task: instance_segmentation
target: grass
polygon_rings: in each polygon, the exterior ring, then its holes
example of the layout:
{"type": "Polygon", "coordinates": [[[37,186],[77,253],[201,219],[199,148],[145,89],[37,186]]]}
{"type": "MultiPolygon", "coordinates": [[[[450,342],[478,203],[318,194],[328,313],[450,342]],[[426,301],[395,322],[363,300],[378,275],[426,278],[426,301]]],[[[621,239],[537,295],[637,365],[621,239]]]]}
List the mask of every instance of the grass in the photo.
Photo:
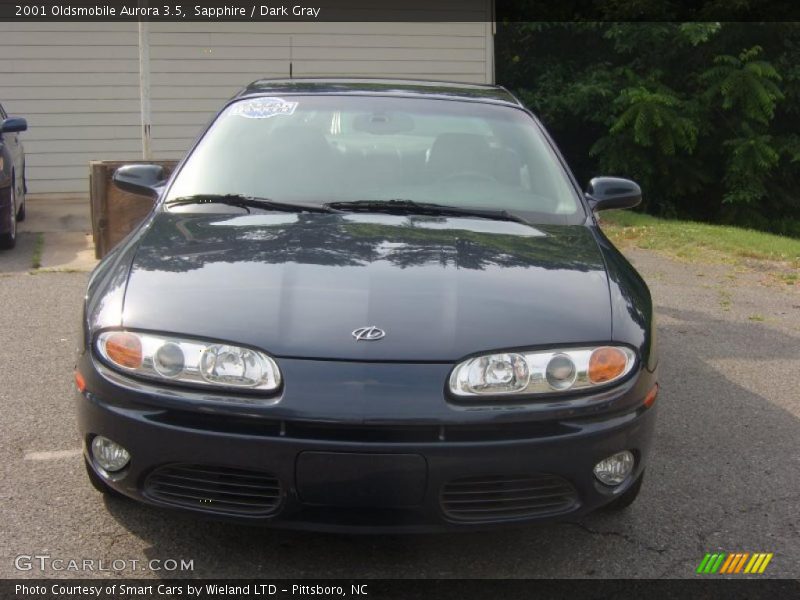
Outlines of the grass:
{"type": "MultiPolygon", "coordinates": [[[[601,225],[608,236],[619,246],[634,245],[641,248],[657,250],[688,260],[715,260],[735,263],[747,259],[787,262],[794,268],[800,268],[800,240],[743,228],[686,221],[660,219],[652,216],[628,211],[608,211],[601,214],[601,225]]],[[[786,284],[794,284],[798,278],[790,273],[784,276],[786,284]]]]}
{"type": "Polygon", "coordinates": [[[35,242],[32,257],[32,269],[39,269],[41,266],[42,255],[44,247],[44,236],[42,233],[38,233],[35,242]]]}
{"type": "Polygon", "coordinates": [[[720,307],[725,311],[730,311],[732,303],[732,296],[731,292],[725,289],[719,289],[719,299],[720,307]]]}

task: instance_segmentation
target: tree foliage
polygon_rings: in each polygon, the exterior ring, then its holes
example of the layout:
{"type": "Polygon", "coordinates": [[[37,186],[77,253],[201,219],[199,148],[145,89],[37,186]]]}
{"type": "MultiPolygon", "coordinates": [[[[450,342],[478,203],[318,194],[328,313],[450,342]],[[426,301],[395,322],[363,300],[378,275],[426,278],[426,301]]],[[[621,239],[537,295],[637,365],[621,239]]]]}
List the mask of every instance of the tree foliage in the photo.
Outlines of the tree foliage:
{"type": "Polygon", "coordinates": [[[738,224],[800,237],[800,23],[653,22],[649,23],[512,23],[499,24],[496,42],[497,81],[512,90],[546,123],[582,182],[599,173],[637,178],[646,193],[642,210],[655,214],[738,224]]]}

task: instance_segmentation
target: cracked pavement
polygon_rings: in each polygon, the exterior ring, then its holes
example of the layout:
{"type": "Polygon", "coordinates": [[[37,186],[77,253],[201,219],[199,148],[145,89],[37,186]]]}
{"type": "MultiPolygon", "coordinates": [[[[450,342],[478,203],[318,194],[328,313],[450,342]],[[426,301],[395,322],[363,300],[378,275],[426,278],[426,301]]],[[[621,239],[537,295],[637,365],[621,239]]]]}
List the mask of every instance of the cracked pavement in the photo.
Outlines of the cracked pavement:
{"type": "Polygon", "coordinates": [[[626,251],[651,285],[659,319],[662,390],[658,399],[659,419],[653,453],[642,492],[636,503],[623,513],[595,513],[575,523],[553,523],[500,531],[418,536],[351,536],[292,532],[225,524],[167,512],[126,501],[102,498],[87,484],[79,455],[69,453],[46,460],[25,459],[27,453],[78,449],[73,403],[71,369],[86,273],[27,273],[33,242],[22,234],[18,249],[0,254],[0,313],[3,421],[0,448],[2,459],[1,577],[55,576],[356,577],[620,577],[691,577],[706,551],[774,552],[774,557],[763,577],[800,577],[799,503],[800,499],[800,397],[795,379],[800,367],[800,286],[782,286],[763,281],[761,271],[722,265],[683,264],[645,250],[626,251]],[[15,571],[13,558],[21,554],[45,554],[63,559],[194,559],[193,573],[130,571],[95,573],[15,571]]]}

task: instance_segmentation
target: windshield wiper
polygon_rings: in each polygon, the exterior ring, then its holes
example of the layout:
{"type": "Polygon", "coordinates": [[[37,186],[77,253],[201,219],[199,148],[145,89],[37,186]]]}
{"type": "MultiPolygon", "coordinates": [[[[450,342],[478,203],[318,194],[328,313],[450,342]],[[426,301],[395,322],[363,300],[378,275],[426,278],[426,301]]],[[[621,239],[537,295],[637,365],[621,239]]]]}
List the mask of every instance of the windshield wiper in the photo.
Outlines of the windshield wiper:
{"type": "Polygon", "coordinates": [[[177,206],[195,204],[212,204],[217,203],[240,207],[247,209],[251,207],[277,211],[292,212],[308,212],[329,213],[338,211],[326,205],[292,203],[272,200],[268,198],[255,197],[237,194],[196,194],[170,200],[164,203],[168,206],[177,206]]]}
{"type": "Polygon", "coordinates": [[[365,200],[332,202],[322,206],[347,211],[380,212],[403,214],[415,214],[437,216],[469,216],[494,220],[515,222],[530,225],[532,224],[520,216],[505,210],[469,208],[431,203],[402,199],[392,199],[388,200],[365,200]]]}

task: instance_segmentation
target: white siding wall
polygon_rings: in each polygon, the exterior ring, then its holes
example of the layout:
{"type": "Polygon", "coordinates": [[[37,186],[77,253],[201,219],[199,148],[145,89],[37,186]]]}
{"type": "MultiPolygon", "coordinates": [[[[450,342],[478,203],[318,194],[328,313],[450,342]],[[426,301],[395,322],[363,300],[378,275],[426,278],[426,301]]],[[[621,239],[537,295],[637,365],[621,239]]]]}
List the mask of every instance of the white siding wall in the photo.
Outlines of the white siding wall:
{"type": "Polygon", "coordinates": [[[88,161],[95,159],[134,159],[140,156],[138,64],[138,39],[136,23],[19,23],[1,22],[0,30],[0,100],[8,113],[27,117],[30,131],[20,135],[26,150],[26,167],[29,189],[32,193],[71,192],[85,193],[88,189],[88,161]]]}
{"type": "MultiPolygon", "coordinates": [[[[336,75],[421,78],[473,82],[491,82],[493,72],[491,26],[487,23],[150,23],[150,57],[152,112],[152,149],[156,159],[179,158],[225,100],[255,78],[289,76],[290,38],[294,77],[336,75]]],[[[138,74],[138,37],[136,24],[29,23],[21,24],[0,23],[0,99],[9,112],[28,117],[31,131],[23,135],[28,161],[29,190],[33,193],[87,193],[87,161],[95,159],[135,160],[141,156],[138,74]]]]}
{"type": "Polygon", "coordinates": [[[487,83],[487,24],[481,23],[304,23],[216,23],[152,23],[150,32],[152,93],[153,147],[155,158],[173,158],[179,156],[225,100],[251,81],[266,77],[289,77],[290,41],[294,77],[348,75],[378,77],[407,77],[487,83]]]}

